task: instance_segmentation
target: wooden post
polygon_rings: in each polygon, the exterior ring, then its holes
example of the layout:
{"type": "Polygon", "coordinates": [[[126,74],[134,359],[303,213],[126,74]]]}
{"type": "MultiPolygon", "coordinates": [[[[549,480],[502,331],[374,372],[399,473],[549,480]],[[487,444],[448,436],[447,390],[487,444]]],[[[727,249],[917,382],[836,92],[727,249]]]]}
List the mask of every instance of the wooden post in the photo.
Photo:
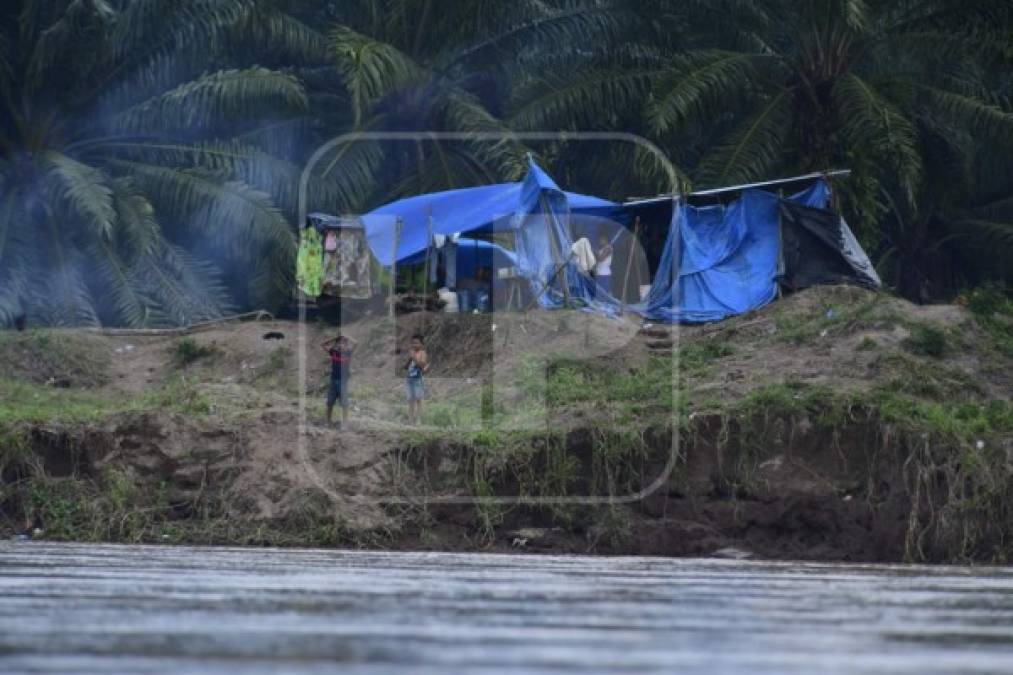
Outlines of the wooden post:
{"type": "Polygon", "coordinates": [[[432,208],[430,204],[429,213],[427,220],[427,242],[425,252],[424,274],[423,301],[422,311],[426,313],[429,285],[429,279],[431,268],[431,264],[430,260],[431,256],[433,243],[432,238],[432,208]]]}
{"type": "Polygon", "coordinates": [[[392,255],[390,284],[388,300],[389,304],[389,315],[392,320],[396,317],[395,310],[396,282],[397,266],[397,252],[399,244],[403,221],[398,217],[395,227],[395,235],[392,255]]]}
{"type": "MultiPolygon", "coordinates": [[[[550,248],[557,270],[554,276],[558,276],[563,265],[568,264],[561,261],[562,257],[561,246],[554,232],[549,225],[548,215],[550,211],[548,202],[543,191],[539,198],[543,211],[543,219],[545,219],[549,236],[550,248]]],[[[563,271],[562,287],[564,298],[564,306],[568,308],[572,305],[565,271],[563,271]]]]}
{"type": "MultiPolygon", "coordinates": [[[[628,287],[631,271],[634,264],[634,256],[636,244],[639,242],[639,238],[641,225],[640,217],[638,215],[635,219],[633,234],[633,238],[628,250],[627,263],[622,290],[622,294],[619,299],[626,304],[627,298],[628,287]]],[[[637,300],[639,303],[639,288],[637,300]]]]}

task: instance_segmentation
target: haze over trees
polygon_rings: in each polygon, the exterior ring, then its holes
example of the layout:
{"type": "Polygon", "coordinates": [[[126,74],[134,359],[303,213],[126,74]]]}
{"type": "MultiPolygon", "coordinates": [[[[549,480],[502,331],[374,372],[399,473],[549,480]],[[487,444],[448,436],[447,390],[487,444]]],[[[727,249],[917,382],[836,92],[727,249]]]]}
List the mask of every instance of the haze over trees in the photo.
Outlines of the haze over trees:
{"type": "MultiPolygon", "coordinates": [[[[447,3],[436,0],[10,0],[0,12],[0,322],[27,312],[34,322],[59,324],[160,325],[193,322],[245,307],[275,309],[290,298],[295,248],[295,192],[302,163],[322,141],[341,134],[368,131],[496,132],[542,130],[628,131],[656,142],[679,167],[681,188],[718,186],[838,167],[856,171],[842,187],[846,214],[888,284],[914,300],[945,299],[965,288],[988,282],[1009,284],[1013,264],[1013,3],[990,0],[486,0],[447,3]]],[[[645,153],[573,143],[461,141],[360,141],[336,148],[319,164],[311,182],[312,206],[334,212],[360,212],[402,195],[518,178],[532,149],[567,188],[618,199],[670,189],[662,168],[645,153]]]]}

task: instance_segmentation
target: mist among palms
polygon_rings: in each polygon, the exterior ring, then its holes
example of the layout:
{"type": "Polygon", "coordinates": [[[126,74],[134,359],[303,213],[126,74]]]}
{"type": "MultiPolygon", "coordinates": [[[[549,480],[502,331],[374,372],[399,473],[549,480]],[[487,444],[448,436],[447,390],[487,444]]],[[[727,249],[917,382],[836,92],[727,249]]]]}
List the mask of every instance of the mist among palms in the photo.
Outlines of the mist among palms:
{"type": "MultiPolygon", "coordinates": [[[[1013,248],[1013,165],[1009,34],[1013,12],[1006,3],[944,0],[721,0],[690,2],[579,0],[449,3],[421,0],[353,0],[337,3],[260,0],[19,0],[4,7],[0,45],[0,320],[26,312],[40,324],[181,325],[248,308],[278,309],[291,298],[295,245],[295,190],[302,163],[318,144],[339,134],[376,131],[508,132],[512,130],[599,130],[637,132],[663,147],[692,185],[710,187],[840,166],[855,170],[843,187],[845,211],[889,281],[908,296],[925,300],[987,279],[1009,282],[1008,256],[1013,248]]],[[[507,141],[355,141],[334,149],[311,176],[311,208],[357,213],[399,196],[519,178],[528,146],[507,141]]],[[[670,190],[664,174],[646,155],[563,143],[536,149],[566,185],[618,198],[670,190]]]]}

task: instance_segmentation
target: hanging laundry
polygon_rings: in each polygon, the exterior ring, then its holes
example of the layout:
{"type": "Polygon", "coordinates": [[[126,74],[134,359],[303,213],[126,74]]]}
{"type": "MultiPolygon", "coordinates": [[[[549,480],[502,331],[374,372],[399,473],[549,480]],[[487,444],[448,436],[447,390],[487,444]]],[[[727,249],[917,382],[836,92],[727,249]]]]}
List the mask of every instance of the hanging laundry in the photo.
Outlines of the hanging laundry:
{"type": "Polygon", "coordinates": [[[571,249],[575,261],[582,272],[589,273],[596,266],[596,258],[590,242],[585,236],[572,243],[571,249]]]}
{"type": "Polygon", "coordinates": [[[332,252],[338,249],[338,237],[336,232],[332,230],[326,231],[325,239],[324,250],[328,252],[332,252]]]}
{"type": "Polygon", "coordinates": [[[325,241],[333,238],[335,246],[333,251],[327,251],[324,256],[324,264],[323,293],[330,296],[349,298],[367,298],[372,295],[371,266],[371,254],[365,241],[363,228],[359,226],[344,226],[326,230],[325,241]]]}
{"type": "Polygon", "coordinates": [[[320,235],[315,228],[310,227],[302,230],[297,258],[297,283],[300,290],[308,297],[317,298],[321,293],[324,274],[323,261],[323,253],[320,235]]]}

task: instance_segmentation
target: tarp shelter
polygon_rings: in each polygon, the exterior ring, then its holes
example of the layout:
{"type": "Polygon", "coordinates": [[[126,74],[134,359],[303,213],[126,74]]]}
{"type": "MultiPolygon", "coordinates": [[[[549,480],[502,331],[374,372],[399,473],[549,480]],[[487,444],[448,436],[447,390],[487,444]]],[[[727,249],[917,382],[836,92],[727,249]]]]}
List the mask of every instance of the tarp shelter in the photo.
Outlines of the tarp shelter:
{"type": "MultiPolygon", "coordinates": [[[[739,196],[730,202],[699,206],[686,197],[667,198],[671,218],[657,264],[650,260],[654,278],[645,301],[630,306],[596,288],[594,280],[570,261],[574,218],[601,217],[628,227],[644,205],[618,204],[593,197],[565,192],[533,161],[523,182],[455,190],[398,200],[363,216],[370,248],[383,265],[409,260],[429,249],[435,234],[513,232],[517,270],[532,283],[532,292],[542,307],[553,308],[564,304],[612,314],[628,309],[657,322],[708,322],[756,309],[776,298],[779,282],[791,287],[830,282],[846,282],[878,287],[877,275],[843,219],[827,210],[831,190],[825,181],[814,177],[808,190],[786,198],[752,186],[733,190],[739,196]]],[[[661,233],[656,226],[645,231],[655,236],[661,233]]]]}
{"type": "Polygon", "coordinates": [[[562,192],[541,168],[531,161],[528,174],[523,182],[496,184],[440,192],[402,199],[382,206],[362,216],[366,229],[368,242],[373,254],[384,266],[407,261],[428,248],[431,235],[443,235],[489,233],[515,230],[517,216],[532,215],[541,209],[540,200],[543,191],[559,192],[560,196],[555,202],[561,216],[572,213],[593,213],[602,209],[614,209],[619,204],[592,196],[562,192]],[[395,240],[398,249],[394,255],[395,240]]]}
{"type": "Polygon", "coordinates": [[[784,198],[762,189],[746,189],[731,203],[696,207],[683,198],[677,201],[673,210],[672,223],[649,295],[634,311],[653,321],[694,323],[715,321],[762,307],[776,297],[780,283],[795,289],[818,283],[851,283],[877,288],[880,284],[870,261],[841,217],[828,210],[831,189],[822,178],[805,191],[784,198]]]}
{"type": "MultiPolygon", "coordinates": [[[[493,272],[495,280],[498,269],[517,267],[517,256],[511,251],[498,244],[484,240],[461,237],[452,238],[438,235],[443,241],[434,242],[441,256],[445,266],[452,263],[453,269],[445,269],[447,286],[454,287],[456,279],[474,278],[479,268],[488,268],[493,272]]],[[[421,251],[410,257],[399,261],[399,264],[418,264],[424,262],[426,251],[421,251]]],[[[438,265],[433,260],[430,264],[431,277],[430,282],[435,284],[438,265]]]]}
{"type": "Polygon", "coordinates": [[[881,282],[869,259],[842,216],[826,209],[812,207],[786,200],[781,202],[780,207],[782,230],[782,244],[781,249],[783,269],[780,280],[786,288],[797,290],[820,284],[850,283],[875,288],[880,286],[881,282]]]}

